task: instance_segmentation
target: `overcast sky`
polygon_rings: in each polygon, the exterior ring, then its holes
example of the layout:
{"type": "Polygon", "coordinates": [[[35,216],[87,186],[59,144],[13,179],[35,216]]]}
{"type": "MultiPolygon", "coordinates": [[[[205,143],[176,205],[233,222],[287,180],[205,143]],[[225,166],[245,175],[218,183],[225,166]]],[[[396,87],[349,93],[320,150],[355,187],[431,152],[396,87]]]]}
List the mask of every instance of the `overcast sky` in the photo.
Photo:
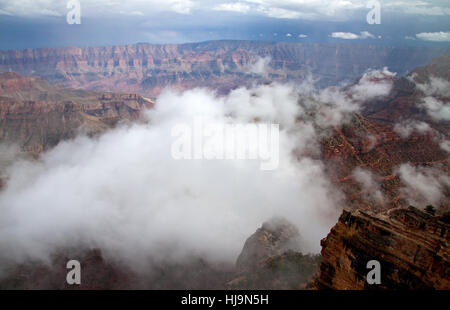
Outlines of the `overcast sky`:
{"type": "Polygon", "coordinates": [[[124,44],[141,42],[158,43],[177,43],[223,39],[240,39],[303,42],[349,42],[397,45],[423,45],[450,46],[450,0],[381,0],[381,14],[380,24],[368,24],[366,15],[371,11],[370,0],[243,0],[239,1],[223,0],[80,0],[81,12],[81,24],[68,25],[66,17],[72,6],[68,6],[69,0],[0,0],[0,49],[11,49],[36,47],[75,46],[124,44]]]}

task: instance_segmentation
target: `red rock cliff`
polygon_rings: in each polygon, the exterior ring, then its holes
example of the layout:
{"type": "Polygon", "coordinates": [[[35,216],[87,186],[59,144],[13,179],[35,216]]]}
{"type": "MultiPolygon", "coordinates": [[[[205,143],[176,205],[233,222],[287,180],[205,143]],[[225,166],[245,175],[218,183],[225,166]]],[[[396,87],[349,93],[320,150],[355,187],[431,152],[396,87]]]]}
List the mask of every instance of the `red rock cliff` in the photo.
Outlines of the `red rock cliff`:
{"type": "Polygon", "coordinates": [[[450,225],[442,221],[442,218],[432,216],[417,209],[411,208],[393,210],[389,213],[377,214],[369,212],[357,211],[352,212],[344,211],[339,220],[326,238],[322,240],[322,260],[319,277],[316,281],[316,287],[320,289],[335,289],[339,290],[356,289],[450,289],[450,225]],[[381,284],[369,285],[366,280],[366,275],[370,270],[366,268],[366,263],[372,260],[378,260],[381,265],[381,284]]]}

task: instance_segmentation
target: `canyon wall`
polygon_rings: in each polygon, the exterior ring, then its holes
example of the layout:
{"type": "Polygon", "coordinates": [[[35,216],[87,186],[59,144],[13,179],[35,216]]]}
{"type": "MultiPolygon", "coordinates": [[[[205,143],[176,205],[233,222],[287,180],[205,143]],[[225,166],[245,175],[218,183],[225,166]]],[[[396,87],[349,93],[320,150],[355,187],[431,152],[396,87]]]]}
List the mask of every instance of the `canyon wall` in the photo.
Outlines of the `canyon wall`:
{"type": "Polygon", "coordinates": [[[210,87],[225,93],[236,86],[249,85],[254,82],[277,81],[297,82],[303,80],[311,71],[320,86],[336,85],[346,81],[352,82],[369,68],[380,68],[387,66],[393,71],[402,74],[420,65],[424,65],[437,56],[450,51],[444,48],[396,47],[344,44],[310,44],[278,42],[280,43],[242,41],[213,41],[209,42],[175,45],[163,45],[139,44],[120,46],[72,48],[32,49],[9,51],[0,51],[0,72],[14,71],[24,75],[39,75],[51,83],[73,88],[105,91],[138,92],[150,97],[155,97],[168,85],[180,89],[196,87],[210,87]],[[266,66],[257,63],[260,58],[270,59],[266,66]]]}
{"type": "Polygon", "coordinates": [[[38,154],[54,146],[62,140],[73,138],[79,133],[83,132],[90,135],[102,132],[112,127],[119,121],[132,120],[137,120],[142,110],[153,106],[153,101],[136,94],[79,91],[53,86],[38,77],[24,77],[14,73],[0,74],[0,142],[5,143],[18,144],[23,150],[34,154],[38,154]]]}
{"type": "Polygon", "coordinates": [[[364,212],[359,210],[354,212],[344,211],[337,223],[326,238],[322,240],[322,261],[319,275],[316,281],[316,288],[321,289],[335,289],[339,290],[362,289],[450,289],[450,238],[448,218],[436,217],[421,211],[413,207],[406,209],[398,209],[383,213],[364,212]],[[366,277],[369,271],[366,264],[372,260],[377,260],[381,266],[381,284],[368,284],[366,277]]]}

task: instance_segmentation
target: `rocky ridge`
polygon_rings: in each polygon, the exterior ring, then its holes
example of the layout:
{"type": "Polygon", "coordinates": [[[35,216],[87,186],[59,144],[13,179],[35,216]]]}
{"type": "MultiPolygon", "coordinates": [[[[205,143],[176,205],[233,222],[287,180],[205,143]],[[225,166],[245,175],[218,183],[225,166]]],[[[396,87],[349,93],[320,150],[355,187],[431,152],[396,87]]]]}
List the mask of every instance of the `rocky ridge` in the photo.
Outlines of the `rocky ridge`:
{"type": "Polygon", "coordinates": [[[415,48],[374,46],[347,44],[317,44],[301,43],[241,41],[211,41],[200,43],[157,45],[143,43],[123,46],[91,47],[79,48],[75,47],[54,49],[32,49],[8,51],[0,51],[0,72],[14,71],[24,75],[38,75],[51,83],[77,89],[122,92],[136,92],[155,98],[165,86],[170,86],[177,89],[186,89],[196,87],[206,87],[225,92],[236,87],[264,81],[296,82],[301,81],[311,72],[321,86],[337,85],[345,81],[352,81],[369,69],[376,69],[388,66],[391,71],[403,74],[420,65],[425,65],[435,57],[450,51],[444,48],[415,48]],[[261,57],[270,60],[265,68],[252,69],[261,57]]]}
{"type": "Polygon", "coordinates": [[[405,209],[397,209],[384,213],[376,213],[358,210],[352,212],[345,210],[327,237],[322,240],[322,262],[320,268],[320,273],[316,281],[316,289],[335,289],[339,290],[362,289],[450,289],[450,225],[442,218],[428,214],[413,207],[405,209]],[[381,266],[381,284],[368,284],[365,277],[369,271],[366,264],[372,260],[377,260],[381,266]]]}

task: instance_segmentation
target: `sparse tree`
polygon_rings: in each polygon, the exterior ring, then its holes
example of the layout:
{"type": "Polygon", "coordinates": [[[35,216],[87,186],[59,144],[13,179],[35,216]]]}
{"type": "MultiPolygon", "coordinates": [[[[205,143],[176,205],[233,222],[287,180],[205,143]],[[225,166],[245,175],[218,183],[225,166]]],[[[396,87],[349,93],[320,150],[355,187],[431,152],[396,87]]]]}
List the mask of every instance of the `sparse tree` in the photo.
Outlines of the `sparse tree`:
{"type": "Polygon", "coordinates": [[[431,205],[427,205],[425,208],[425,212],[434,216],[436,212],[435,207],[431,205]]]}

